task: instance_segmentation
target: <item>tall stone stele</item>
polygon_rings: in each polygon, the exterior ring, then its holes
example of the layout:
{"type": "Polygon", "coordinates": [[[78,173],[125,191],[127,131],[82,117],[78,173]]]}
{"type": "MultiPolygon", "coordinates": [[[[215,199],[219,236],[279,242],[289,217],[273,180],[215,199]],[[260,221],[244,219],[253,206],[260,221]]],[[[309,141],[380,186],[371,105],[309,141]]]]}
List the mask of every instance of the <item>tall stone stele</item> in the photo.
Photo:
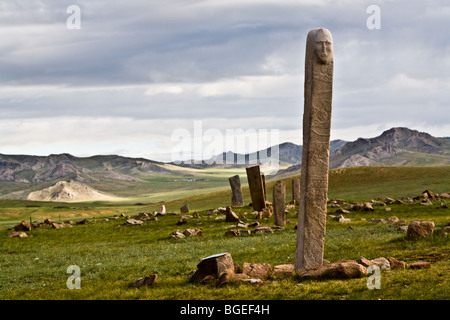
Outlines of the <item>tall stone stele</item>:
{"type": "Polygon", "coordinates": [[[326,29],[321,28],[312,30],[308,33],[306,45],[303,125],[303,148],[301,172],[300,197],[297,233],[297,242],[295,264],[295,270],[301,272],[317,268],[322,265],[326,224],[326,217],[328,182],[330,133],[332,100],[333,64],[333,47],[331,33],[326,29]]]}

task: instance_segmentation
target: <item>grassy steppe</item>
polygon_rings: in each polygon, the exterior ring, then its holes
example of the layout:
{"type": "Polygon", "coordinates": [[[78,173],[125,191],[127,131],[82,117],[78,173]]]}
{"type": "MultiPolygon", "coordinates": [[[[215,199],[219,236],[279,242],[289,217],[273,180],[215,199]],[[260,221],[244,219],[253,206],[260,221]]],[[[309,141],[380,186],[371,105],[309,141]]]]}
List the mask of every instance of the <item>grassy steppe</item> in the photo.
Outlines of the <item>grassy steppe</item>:
{"type": "MultiPolygon", "coordinates": [[[[405,205],[390,205],[392,212],[386,212],[383,207],[375,206],[375,211],[370,213],[354,212],[345,215],[351,222],[339,223],[327,218],[327,232],[325,242],[325,259],[333,261],[363,257],[372,259],[382,256],[392,256],[409,264],[422,259],[432,263],[431,269],[382,271],[381,290],[368,290],[365,278],[348,280],[299,281],[296,277],[266,281],[262,286],[231,285],[216,289],[213,285],[194,285],[189,283],[189,273],[195,270],[198,263],[203,257],[222,252],[230,252],[235,262],[242,266],[244,262],[269,263],[273,265],[293,263],[296,239],[296,208],[290,209],[287,217],[290,221],[284,229],[270,234],[239,238],[225,237],[223,228],[231,224],[215,215],[208,216],[206,212],[210,209],[228,205],[230,201],[229,187],[221,191],[165,202],[168,211],[179,211],[179,207],[186,202],[201,215],[201,219],[190,219],[186,225],[176,226],[179,216],[164,216],[155,221],[145,222],[143,226],[123,226],[124,219],[104,221],[104,218],[123,213],[133,215],[143,211],[157,210],[160,203],[150,203],[143,206],[115,203],[83,203],[71,204],[12,201],[0,201],[0,299],[281,299],[449,299],[450,239],[442,236],[444,225],[450,221],[450,209],[443,209],[439,200],[431,206],[423,206],[418,203],[405,205]],[[405,233],[388,224],[373,224],[370,219],[386,218],[394,215],[409,222],[416,219],[434,221],[437,229],[432,237],[414,241],[405,239],[405,233]],[[28,221],[30,216],[39,221],[49,217],[55,220],[75,220],[87,217],[91,223],[58,230],[47,227],[33,229],[29,238],[8,238],[8,228],[23,220],[28,221]],[[69,290],[65,284],[69,276],[66,271],[71,264],[81,267],[81,290],[69,290]],[[155,288],[132,288],[133,281],[152,273],[158,273],[159,283],[155,288]],[[172,240],[168,235],[176,229],[183,231],[188,228],[202,228],[203,236],[172,240]]],[[[390,197],[395,198],[418,195],[427,188],[437,193],[450,192],[450,167],[415,168],[367,167],[334,170],[330,172],[329,198],[340,198],[351,201],[390,197]]],[[[255,221],[251,208],[246,206],[234,209],[246,223],[255,221]]],[[[273,181],[267,181],[267,193],[270,201],[273,181]]],[[[261,225],[273,225],[273,219],[260,220],[261,225]]],[[[291,199],[289,178],[287,182],[287,201],[291,199]]],[[[244,199],[249,202],[248,188],[244,188],[244,199]]],[[[450,199],[442,202],[450,207],[450,199]]],[[[329,213],[336,209],[329,207],[329,213]]]]}

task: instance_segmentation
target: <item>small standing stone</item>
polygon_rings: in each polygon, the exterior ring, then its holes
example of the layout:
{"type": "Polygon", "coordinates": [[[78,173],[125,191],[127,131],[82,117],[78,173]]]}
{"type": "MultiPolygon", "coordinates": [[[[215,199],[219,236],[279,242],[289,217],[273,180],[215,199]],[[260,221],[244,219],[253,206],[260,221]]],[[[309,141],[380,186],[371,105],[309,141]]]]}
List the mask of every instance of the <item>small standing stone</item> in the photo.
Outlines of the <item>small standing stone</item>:
{"type": "Polygon", "coordinates": [[[187,203],[185,204],[180,208],[180,212],[183,213],[189,213],[189,206],[187,203]]]}
{"type": "Polygon", "coordinates": [[[274,213],[273,211],[274,219],[274,224],[278,226],[285,226],[286,222],[285,221],[285,192],[286,186],[284,181],[277,181],[274,186],[273,189],[273,207],[274,213]]]}
{"type": "Polygon", "coordinates": [[[231,205],[234,206],[242,206],[243,204],[243,198],[241,188],[240,178],[238,174],[229,178],[229,182],[231,187],[232,192],[231,205]]]}
{"type": "Polygon", "coordinates": [[[264,186],[261,174],[259,165],[255,165],[246,168],[248,184],[249,184],[251,198],[253,207],[255,211],[261,211],[266,206],[265,199],[264,186]]]}

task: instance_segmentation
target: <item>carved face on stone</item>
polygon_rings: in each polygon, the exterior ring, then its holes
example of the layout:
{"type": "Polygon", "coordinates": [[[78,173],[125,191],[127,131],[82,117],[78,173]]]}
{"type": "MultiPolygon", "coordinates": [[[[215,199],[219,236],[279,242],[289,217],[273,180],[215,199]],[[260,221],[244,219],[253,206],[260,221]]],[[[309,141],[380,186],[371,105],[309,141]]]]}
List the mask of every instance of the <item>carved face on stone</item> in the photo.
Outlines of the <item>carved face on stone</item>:
{"type": "Polygon", "coordinates": [[[324,29],[319,29],[316,34],[315,41],[315,53],[317,57],[319,62],[323,64],[328,64],[332,61],[333,57],[333,50],[332,39],[331,35],[328,30],[324,29]]]}

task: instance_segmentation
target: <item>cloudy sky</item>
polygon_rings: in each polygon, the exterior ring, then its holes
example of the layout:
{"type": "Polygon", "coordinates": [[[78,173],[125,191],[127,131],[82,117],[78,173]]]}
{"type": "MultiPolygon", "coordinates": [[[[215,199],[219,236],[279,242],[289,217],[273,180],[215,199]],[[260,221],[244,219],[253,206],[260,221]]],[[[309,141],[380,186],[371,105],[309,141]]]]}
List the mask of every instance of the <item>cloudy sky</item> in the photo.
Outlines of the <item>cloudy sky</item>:
{"type": "Polygon", "coordinates": [[[333,36],[335,61],[332,126],[332,139],[354,140],[360,137],[373,137],[394,126],[404,126],[438,136],[450,136],[450,1],[271,0],[130,0],[126,1],[78,0],[6,0],[0,3],[0,153],[45,155],[66,152],[78,156],[112,154],[168,161],[180,141],[173,138],[176,132],[186,132],[203,141],[208,129],[226,136],[226,130],[249,130],[269,137],[249,146],[250,150],[272,145],[273,132],[278,132],[278,142],[302,143],[304,51],[308,31],[319,26],[329,29],[333,36]],[[373,13],[366,10],[371,4],[380,7],[380,29],[368,29],[367,22],[373,13]],[[80,8],[80,21],[73,11],[66,11],[73,4],[80,8]]]}

